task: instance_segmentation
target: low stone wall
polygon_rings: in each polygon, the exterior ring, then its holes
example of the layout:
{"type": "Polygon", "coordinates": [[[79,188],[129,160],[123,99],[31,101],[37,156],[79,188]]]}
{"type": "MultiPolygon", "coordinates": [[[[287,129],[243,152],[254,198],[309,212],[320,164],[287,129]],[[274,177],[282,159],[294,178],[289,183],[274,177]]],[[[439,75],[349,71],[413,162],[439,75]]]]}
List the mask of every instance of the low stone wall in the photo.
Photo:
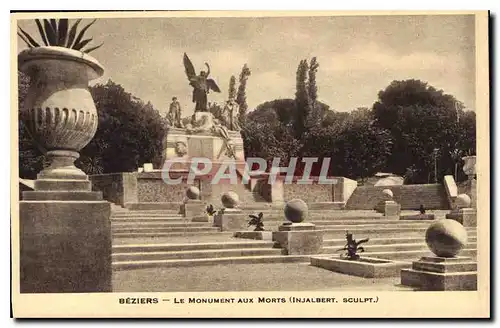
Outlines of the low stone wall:
{"type": "Polygon", "coordinates": [[[301,177],[294,178],[291,183],[284,182],[284,177],[279,177],[274,184],[269,184],[266,177],[258,180],[257,187],[262,198],[269,202],[276,202],[287,201],[298,198],[303,200],[307,203],[334,202],[346,202],[356,188],[357,184],[356,181],[343,177],[328,177],[329,183],[321,183],[317,177],[311,177],[312,184],[299,184],[297,180],[301,177]]]}
{"type": "Polygon", "coordinates": [[[127,203],[133,202],[137,202],[137,185],[135,173],[114,173],[108,174],[93,175],[89,176],[94,191],[102,191],[104,199],[113,203],[123,206],[127,203]]]}
{"type": "Polygon", "coordinates": [[[329,184],[312,184],[308,185],[296,184],[284,184],[284,200],[287,201],[298,198],[301,199],[307,203],[318,202],[333,202],[333,185],[329,184]]]}
{"type": "Polygon", "coordinates": [[[394,200],[400,204],[402,210],[417,210],[422,203],[426,209],[450,209],[444,186],[439,184],[422,184],[420,185],[381,186],[358,186],[346,204],[347,209],[369,210],[374,208],[383,198],[382,190],[387,189],[391,189],[394,195],[394,200]]]}

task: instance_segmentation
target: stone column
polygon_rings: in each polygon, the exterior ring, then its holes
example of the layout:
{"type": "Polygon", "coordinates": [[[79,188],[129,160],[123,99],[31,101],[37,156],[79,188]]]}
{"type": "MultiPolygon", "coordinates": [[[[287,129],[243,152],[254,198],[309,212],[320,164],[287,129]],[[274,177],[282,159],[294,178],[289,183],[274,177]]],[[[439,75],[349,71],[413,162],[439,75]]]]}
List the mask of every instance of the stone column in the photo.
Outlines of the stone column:
{"type": "Polygon", "coordinates": [[[74,162],[79,156],[79,152],[93,137],[97,129],[98,117],[94,102],[88,90],[88,82],[102,75],[104,69],[94,58],[79,51],[58,47],[42,47],[25,50],[18,55],[19,68],[33,79],[22,113],[22,118],[35,142],[48,157],[50,165],[40,172],[34,184],[34,191],[25,191],[20,206],[20,292],[25,293],[57,293],[108,292],[112,290],[110,203],[102,200],[102,193],[91,191],[91,183],[85,173],[74,166],[74,162]]]}

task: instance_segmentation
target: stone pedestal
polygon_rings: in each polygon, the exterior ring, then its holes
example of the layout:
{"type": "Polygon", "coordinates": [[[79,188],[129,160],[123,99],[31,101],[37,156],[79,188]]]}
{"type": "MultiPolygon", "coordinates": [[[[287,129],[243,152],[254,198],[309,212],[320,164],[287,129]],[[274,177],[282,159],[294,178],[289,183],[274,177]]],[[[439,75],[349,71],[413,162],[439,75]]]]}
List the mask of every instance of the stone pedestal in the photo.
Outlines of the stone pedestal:
{"type": "Polygon", "coordinates": [[[446,215],[446,219],[451,219],[456,221],[462,224],[463,226],[468,227],[476,227],[477,225],[477,213],[475,209],[473,208],[462,208],[460,209],[456,209],[447,214],[446,215]]]}
{"type": "Polygon", "coordinates": [[[221,213],[217,213],[214,217],[214,226],[219,227],[221,231],[239,231],[248,229],[248,223],[249,219],[247,215],[243,213],[241,209],[235,208],[227,208],[221,213]]]}
{"type": "Polygon", "coordinates": [[[428,257],[422,257],[419,261],[413,262],[411,269],[401,269],[401,284],[407,286],[415,287],[421,290],[434,291],[457,291],[468,290],[472,291],[477,290],[477,262],[468,257],[458,257],[448,258],[433,256],[428,257]]]}
{"type": "Polygon", "coordinates": [[[20,202],[20,289],[21,293],[72,293],[111,292],[112,286],[111,248],[110,203],[99,200],[49,200],[53,195],[55,199],[64,198],[99,198],[99,194],[90,192],[65,192],[64,197],[62,192],[35,192],[26,194],[32,200],[20,202]]]}
{"type": "Polygon", "coordinates": [[[391,217],[399,217],[401,209],[401,208],[400,204],[399,204],[394,201],[390,200],[391,201],[382,201],[378,203],[375,209],[376,211],[384,214],[384,216],[391,217]]]}
{"type": "Polygon", "coordinates": [[[323,230],[316,230],[315,224],[309,223],[298,223],[286,222],[279,226],[278,231],[273,232],[272,238],[285,252],[288,255],[302,255],[317,254],[322,252],[323,242],[323,230]]]}
{"type": "Polygon", "coordinates": [[[208,222],[208,218],[204,215],[205,210],[205,206],[203,202],[199,200],[188,199],[187,201],[182,204],[181,203],[180,210],[181,214],[185,217],[192,218],[196,217],[200,217],[207,218],[205,222],[208,222]]]}
{"type": "Polygon", "coordinates": [[[243,142],[240,132],[235,131],[228,131],[230,140],[230,144],[233,148],[236,159],[227,153],[227,148],[224,140],[220,136],[213,135],[211,131],[191,132],[185,129],[169,128],[164,144],[165,149],[163,155],[164,160],[176,158],[182,158],[187,159],[195,157],[202,157],[215,160],[233,159],[237,161],[245,161],[244,153],[243,142]]]}

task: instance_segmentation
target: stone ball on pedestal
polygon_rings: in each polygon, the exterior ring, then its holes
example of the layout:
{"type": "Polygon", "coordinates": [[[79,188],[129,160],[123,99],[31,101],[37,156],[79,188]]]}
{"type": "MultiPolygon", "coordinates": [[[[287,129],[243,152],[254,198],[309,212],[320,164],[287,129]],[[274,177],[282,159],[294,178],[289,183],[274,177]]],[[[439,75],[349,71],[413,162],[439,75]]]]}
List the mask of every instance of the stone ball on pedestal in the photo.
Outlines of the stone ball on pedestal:
{"type": "Polygon", "coordinates": [[[187,198],[191,200],[195,200],[199,199],[200,195],[200,189],[194,186],[191,186],[187,188],[186,193],[187,198]]]}
{"type": "Polygon", "coordinates": [[[239,197],[237,193],[230,191],[222,194],[221,199],[221,201],[224,207],[227,208],[234,208],[238,206],[239,204],[239,197]]]}
{"type": "Polygon", "coordinates": [[[388,189],[384,189],[383,191],[382,189],[382,193],[386,199],[392,200],[393,198],[393,194],[392,190],[388,189]]]}
{"type": "Polygon", "coordinates": [[[431,251],[437,256],[442,257],[454,257],[464,248],[468,240],[467,232],[464,226],[455,220],[447,219],[442,219],[430,225],[426,232],[426,242],[431,251]]]}
{"type": "Polygon", "coordinates": [[[293,199],[286,203],[284,210],[284,213],[287,220],[294,223],[298,223],[302,222],[307,218],[308,214],[308,207],[306,203],[302,200],[300,199],[293,199]]]}
{"type": "Polygon", "coordinates": [[[471,206],[471,197],[466,194],[459,194],[456,198],[454,202],[454,205],[456,209],[466,208],[470,208],[471,206]]]}

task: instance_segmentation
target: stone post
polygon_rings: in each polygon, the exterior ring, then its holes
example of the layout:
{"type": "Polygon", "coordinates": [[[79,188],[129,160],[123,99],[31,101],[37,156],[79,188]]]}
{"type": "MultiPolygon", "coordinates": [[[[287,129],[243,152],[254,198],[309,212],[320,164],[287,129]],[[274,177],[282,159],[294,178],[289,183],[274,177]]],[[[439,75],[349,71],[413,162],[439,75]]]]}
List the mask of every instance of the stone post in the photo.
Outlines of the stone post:
{"type": "Polygon", "coordinates": [[[468,239],[467,232],[463,225],[454,220],[446,219],[441,219],[432,224],[427,230],[426,235],[426,243],[435,256],[426,256],[412,263],[412,269],[401,269],[401,284],[407,286],[429,291],[447,291],[470,290],[477,290],[477,262],[469,257],[457,256],[467,243],[468,239]]]}
{"type": "Polygon", "coordinates": [[[230,192],[223,193],[221,197],[221,201],[224,207],[224,208],[217,213],[214,218],[214,226],[219,227],[221,231],[237,231],[246,230],[248,227],[248,219],[247,217],[238,206],[239,206],[239,196],[235,192],[229,191],[230,192]]]}
{"type": "Polygon", "coordinates": [[[300,255],[317,254],[322,252],[323,242],[323,230],[316,230],[315,224],[303,222],[308,217],[308,208],[306,203],[299,199],[290,200],[285,206],[284,213],[287,221],[283,223],[278,227],[278,231],[273,232],[272,237],[275,242],[282,248],[285,254],[290,255],[300,255]]]}
{"type": "Polygon", "coordinates": [[[477,227],[477,218],[476,209],[471,208],[471,198],[466,194],[461,194],[456,197],[452,211],[450,213],[446,214],[446,218],[449,219],[454,220],[460,223],[466,227],[477,227]]]}
{"type": "Polygon", "coordinates": [[[204,206],[203,202],[199,199],[201,194],[199,189],[194,186],[189,186],[186,191],[186,195],[187,199],[181,205],[180,212],[184,217],[189,218],[194,222],[208,222],[209,220],[207,214],[205,213],[204,206]]]}
{"type": "Polygon", "coordinates": [[[400,214],[401,206],[393,200],[393,194],[391,190],[389,189],[385,189],[381,192],[383,193],[384,199],[377,204],[375,208],[376,211],[384,214],[385,217],[398,218],[399,218],[400,214]]]}
{"type": "Polygon", "coordinates": [[[98,117],[93,99],[87,88],[89,81],[103,75],[103,67],[92,57],[79,51],[60,47],[39,47],[23,51],[18,55],[19,69],[30,76],[32,83],[22,113],[22,119],[36,143],[49,158],[50,165],[40,172],[34,184],[34,190],[24,192],[20,204],[20,293],[75,293],[108,292],[112,290],[110,203],[102,200],[102,193],[91,191],[91,183],[85,173],[74,166],[74,162],[79,156],[79,152],[93,137],[97,129],[98,117]]]}

